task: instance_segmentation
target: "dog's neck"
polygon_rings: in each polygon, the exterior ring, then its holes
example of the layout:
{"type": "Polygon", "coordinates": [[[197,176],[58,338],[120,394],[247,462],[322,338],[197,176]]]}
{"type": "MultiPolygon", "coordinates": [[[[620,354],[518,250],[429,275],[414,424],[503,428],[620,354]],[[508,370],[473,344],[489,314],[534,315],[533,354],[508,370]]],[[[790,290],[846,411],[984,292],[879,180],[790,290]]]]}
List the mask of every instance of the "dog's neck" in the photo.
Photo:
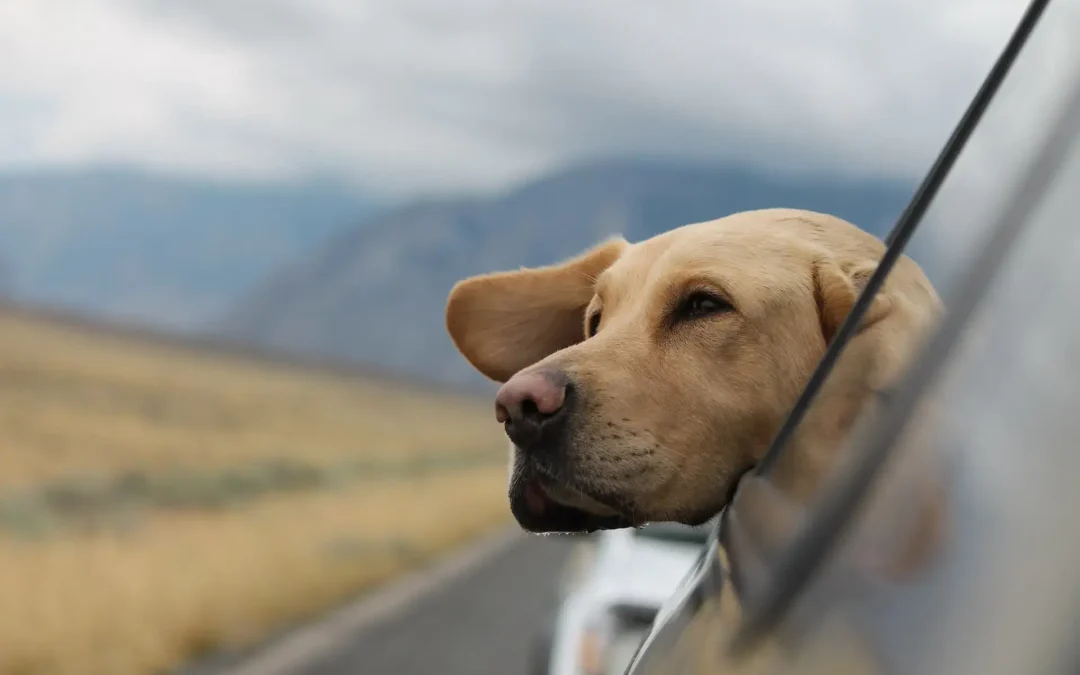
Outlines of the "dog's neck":
{"type": "MultiPolygon", "coordinates": [[[[822,490],[830,488],[831,475],[837,464],[851,458],[849,454],[861,445],[853,439],[865,439],[883,410],[892,400],[893,392],[890,388],[873,389],[857,403],[853,398],[823,399],[809,412],[802,428],[796,434],[767,477],[749,476],[743,479],[730,510],[750,533],[741,540],[754,542],[761,549],[754,555],[768,557],[785,548],[805,520],[822,490]]],[[[933,460],[933,452],[925,451],[913,460],[902,462],[901,472],[878,497],[885,509],[876,517],[890,530],[861,548],[859,555],[863,568],[883,580],[900,581],[910,578],[927,565],[943,545],[947,527],[946,486],[940,464],[933,460]],[[881,519],[881,515],[897,509],[903,510],[903,518],[881,519]],[[909,524],[895,529],[900,520],[909,524]]],[[[740,556],[737,551],[728,551],[730,557],[740,556]]]]}
{"type": "Polygon", "coordinates": [[[853,430],[859,421],[876,418],[892,399],[893,393],[889,388],[868,389],[865,394],[855,394],[849,391],[840,396],[836,396],[813,403],[803,422],[793,435],[787,447],[783,449],[772,474],[775,487],[795,501],[805,504],[816,495],[838,462],[842,460],[853,450],[851,440],[853,430]]]}

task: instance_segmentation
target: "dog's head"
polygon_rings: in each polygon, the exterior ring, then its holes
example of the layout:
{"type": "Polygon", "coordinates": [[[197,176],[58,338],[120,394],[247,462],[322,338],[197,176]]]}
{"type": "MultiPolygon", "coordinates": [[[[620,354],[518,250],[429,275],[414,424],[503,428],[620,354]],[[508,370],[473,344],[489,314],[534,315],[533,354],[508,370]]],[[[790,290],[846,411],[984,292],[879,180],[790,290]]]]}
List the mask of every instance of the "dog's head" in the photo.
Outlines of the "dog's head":
{"type": "MultiPolygon", "coordinates": [[[[760,458],[883,253],[883,243],[850,224],[823,214],[777,209],[736,214],[719,220],[685,226],[636,244],[614,238],[560,265],[478,276],[458,283],[449,295],[447,328],[458,349],[481,373],[503,384],[496,398],[496,416],[513,443],[510,488],[511,510],[522,527],[533,532],[579,532],[639,525],[656,519],[701,524],[724,507],[739,476],[760,458]]],[[[937,296],[914,262],[905,258],[893,272],[849,349],[864,354],[857,368],[868,392],[892,373],[937,309],[937,296]]],[[[865,396],[861,391],[833,393],[834,402],[806,426],[823,441],[849,428],[865,396]]],[[[793,486],[805,481],[830,454],[812,440],[792,466],[793,486]]]]}

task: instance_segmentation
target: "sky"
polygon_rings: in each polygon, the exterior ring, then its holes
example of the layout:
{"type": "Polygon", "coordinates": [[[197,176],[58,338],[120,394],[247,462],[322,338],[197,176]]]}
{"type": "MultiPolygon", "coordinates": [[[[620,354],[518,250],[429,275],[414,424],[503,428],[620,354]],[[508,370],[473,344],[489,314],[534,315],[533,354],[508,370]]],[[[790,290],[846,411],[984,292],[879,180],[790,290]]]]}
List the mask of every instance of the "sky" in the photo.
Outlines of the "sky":
{"type": "Polygon", "coordinates": [[[7,0],[0,4],[0,159],[0,170],[123,162],[158,170],[243,179],[337,176],[384,195],[405,195],[494,190],[569,163],[615,155],[645,155],[742,162],[774,170],[806,170],[916,178],[924,172],[988,70],[1027,3],[1016,0],[255,0],[7,0]]]}

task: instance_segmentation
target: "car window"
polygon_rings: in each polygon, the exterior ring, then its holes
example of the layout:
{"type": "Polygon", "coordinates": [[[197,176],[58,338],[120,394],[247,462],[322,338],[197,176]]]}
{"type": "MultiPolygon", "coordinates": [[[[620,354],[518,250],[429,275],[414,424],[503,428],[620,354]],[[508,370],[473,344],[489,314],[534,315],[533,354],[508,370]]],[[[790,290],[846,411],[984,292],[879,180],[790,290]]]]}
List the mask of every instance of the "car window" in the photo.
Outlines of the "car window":
{"type": "MultiPolygon", "coordinates": [[[[998,271],[999,260],[985,257],[992,243],[999,255],[1008,250],[1009,244],[998,241],[1008,229],[1036,223],[1024,210],[1025,200],[1040,203],[1049,197],[1040,190],[1051,189],[1051,168],[1045,168],[1046,175],[1039,175],[1046,161],[1067,161],[1053,153],[1064,152],[1071,129],[1054,132],[1071,103],[1071,79],[1079,74],[1076,41],[1080,2],[1063,0],[1056,3],[1032,2],[1027,19],[1038,28],[1014,65],[968,147],[957,162],[928,214],[928,224],[947,224],[955,231],[938,234],[943,243],[957,237],[957,229],[966,235],[969,250],[958,256],[954,281],[943,292],[947,309],[946,327],[968,320],[963,311],[974,291],[982,292],[998,271]],[[991,173],[983,163],[989,161],[997,168],[991,173]],[[1040,8],[1048,8],[1036,24],[1040,8]],[[1015,133],[1015,127],[1024,127],[1023,133],[1015,133]],[[1064,134],[1064,138],[1053,138],[1053,133],[1064,134]]],[[[897,427],[868,443],[866,436],[855,437],[849,448],[859,448],[859,455],[842,458],[838,484],[823,489],[820,512],[829,512],[837,529],[850,520],[858,502],[852,495],[866,494],[889,455],[889,449],[903,428],[897,427]]],[[[777,563],[773,576],[782,577],[785,590],[770,592],[761,605],[790,603],[797,585],[811,573],[811,563],[795,564],[793,555],[777,563]]],[[[823,564],[826,544],[812,542],[825,528],[809,528],[800,532],[801,541],[792,544],[819,551],[803,557],[823,564]]],[[[927,357],[944,336],[934,335],[929,349],[916,362],[917,377],[927,378],[927,357]]],[[[981,373],[984,393],[998,386],[999,375],[989,367],[981,373]]],[[[888,549],[889,542],[879,536],[873,546],[865,545],[863,551],[888,549]]],[[[1008,359],[1009,342],[998,342],[998,356],[1008,359]]],[[[891,398],[884,419],[894,415],[895,401],[891,398]]],[[[944,415],[941,404],[931,408],[934,416],[944,415]]],[[[985,405],[982,397],[974,396],[971,401],[976,406],[985,405]]],[[[761,611],[778,613],[777,606],[761,611]]],[[[917,422],[918,427],[926,427],[929,422],[917,422]]],[[[865,427],[875,430],[877,423],[865,427]]]]}
{"type": "MultiPolygon", "coordinates": [[[[880,268],[871,279],[845,324],[850,332],[835,339],[810,382],[756,473],[768,479],[784,474],[784,464],[789,463],[789,473],[803,470],[798,451],[791,449],[801,431],[818,424],[817,416],[831,414],[822,401],[854,391],[877,394],[875,404],[864,410],[864,418],[879,413],[890,400],[899,379],[894,376],[876,384],[866,349],[859,349],[856,321],[869,314],[875,293],[874,282],[892,275],[883,275],[912,233],[930,243],[922,247],[936,251],[934,269],[923,269],[932,280],[949,313],[958,278],[970,268],[970,256],[981,250],[997,215],[1042,144],[1055,116],[1066,103],[1068,67],[1080,52],[1070,38],[1075,30],[1076,0],[1061,0],[1057,4],[1036,0],[1031,3],[960,123],[887,242],[897,241],[885,254],[880,268]],[[963,143],[962,132],[969,129],[970,139],[963,143]],[[944,259],[952,271],[939,270],[944,259]]],[[[839,465],[850,459],[855,444],[850,438],[839,447],[839,465]]]]}
{"type": "Polygon", "coordinates": [[[857,627],[887,672],[1012,673],[1068,672],[1080,613],[1080,532],[1073,515],[1080,510],[1080,493],[1074,487],[1080,471],[1080,422],[1074,413],[1080,389],[1080,234],[1075,222],[1080,196],[1080,73],[1062,84],[1068,107],[1058,106],[1061,133],[1045,140],[1046,150],[991,223],[987,244],[959,282],[952,313],[882,425],[867,434],[865,450],[892,451],[889,470],[874,491],[840,550],[804,592],[803,615],[841,617],[857,627]],[[919,470],[929,461],[948,468],[943,513],[948,525],[926,566],[904,584],[885,584],[851,573],[904,528],[919,470]],[[987,255],[996,252],[1004,260],[999,268],[987,255]]]}
{"type": "Polygon", "coordinates": [[[936,252],[931,260],[916,261],[942,297],[949,296],[956,271],[965,269],[964,252],[978,249],[989,215],[999,209],[1005,186],[1016,178],[1026,156],[1032,154],[1043,135],[1032,129],[1044,129],[1049,120],[1045,115],[1025,115],[1023,135],[1012,134],[1014,142],[1007,146],[1012,162],[988,172],[984,163],[971,163],[971,146],[986,148],[986,140],[997,140],[1001,135],[986,130],[987,117],[992,128],[1003,113],[1013,118],[1028,111],[1018,110],[1014,100],[1030,100],[1034,94],[1042,94],[1043,103],[1060,105],[1060,87],[1046,87],[1046,78],[1036,73],[1023,73],[1035,63],[1064,57],[1060,30],[1042,34],[1034,49],[1028,40],[1050,2],[1046,0],[1033,0],[932,167],[916,191],[914,197],[885,239],[887,247],[875,273],[865,282],[860,295],[774,441],[756,471],[760,475],[782,475],[784,461],[791,462],[797,451],[787,452],[800,432],[813,426],[826,391],[842,394],[873,386],[873,365],[857,347],[860,320],[870,315],[877,296],[883,293],[899,257],[908,257],[911,241],[923,239],[922,249],[936,252]],[[971,200],[972,192],[986,194],[983,200],[971,200]],[[1023,92],[1002,92],[1002,88],[1019,89],[1023,92]],[[958,244],[958,238],[968,243],[966,249],[958,244]],[[977,129],[979,142],[971,143],[977,129]],[[967,213],[959,213],[960,205],[967,207],[967,213]]]}
{"type": "MultiPolygon", "coordinates": [[[[949,554],[966,562],[935,568],[936,583],[923,579],[882,589],[861,585],[844,561],[863,561],[904,518],[905,481],[912,472],[894,471],[872,493],[871,503],[842,549],[803,591],[812,624],[821,622],[823,606],[848,603],[849,638],[856,633],[884,672],[977,672],[976,663],[987,672],[1040,672],[1076,626],[1080,543],[1072,535],[1060,536],[1064,514],[1074,512],[1079,494],[1065,486],[1078,473],[1080,457],[1071,447],[1069,404],[1079,399],[1080,373],[1072,367],[1071,351],[1080,352],[1075,299],[1080,276],[1080,244],[1068,231],[1080,181],[1080,161],[1070,154],[1063,174],[1051,181],[1036,214],[1022,219],[1032,232],[1011,256],[992,294],[964,334],[963,346],[946,369],[945,381],[902,429],[903,451],[890,467],[896,469],[945,458],[952,469],[955,527],[964,527],[968,538],[950,538],[949,554]],[[1039,591],[1012,609],[1001,589],[1020,595],[1033,573],[1043,574],[1039,591]],[[1013,547],[1006,552],[1006,538],[997,537],[995,520],[1009,523],[1013,547]],[[993,643],[973,659],[971,645],[993,643]],[[1018,477],[1026,482],[1023,489],[1009,492],[1018,477]],[[1007,628],[1016,639],[996,639],[1007,628]],[[1042,457],[1037,470],[1029,467],[1032,457],[1042,457]],[[1027,329],[1042,322],[1043,331],[1027,329]],[[1020,413],[1031,421],[1018,424],[1020,413]]],[[[921,236],[935,238],[938,255],[950,264],[927,272],[950,307],[1001,217],[1072,92],[1071,81],[1080,62],[1080,0],[1059,0],[1051,5],[927,214],[921,236]]],[[[686,673],[711,672],[722,651],[715,646],[730,638],[735,626],[703,611],[709,603],[687,601],[698,596],[686,590],[680,608],[666,608],[670,623],[680,623],[681,647],[660,649],[664,654],[640,654],[634,674],[664,671],[648,664],[695,663],[686,673]],[[691,627],[707,622],[709,640],[691,627]]],[[[866,436],[851,445],[862,450],[866,436]]]]}

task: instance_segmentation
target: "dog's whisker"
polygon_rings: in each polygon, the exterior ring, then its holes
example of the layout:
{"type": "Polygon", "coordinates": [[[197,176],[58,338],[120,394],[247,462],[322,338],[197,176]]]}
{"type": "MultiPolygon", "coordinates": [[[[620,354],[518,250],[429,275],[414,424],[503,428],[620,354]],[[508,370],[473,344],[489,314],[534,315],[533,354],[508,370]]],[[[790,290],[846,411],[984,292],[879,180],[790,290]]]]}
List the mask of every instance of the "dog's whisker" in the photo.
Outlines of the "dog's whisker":
{"type": "Polygon", "coordinates": [[[575,273],[586,280],[590,285],[595,286],[598,280],[597,277],[590,274],[582,270],[574,270],[575,273]]]}

